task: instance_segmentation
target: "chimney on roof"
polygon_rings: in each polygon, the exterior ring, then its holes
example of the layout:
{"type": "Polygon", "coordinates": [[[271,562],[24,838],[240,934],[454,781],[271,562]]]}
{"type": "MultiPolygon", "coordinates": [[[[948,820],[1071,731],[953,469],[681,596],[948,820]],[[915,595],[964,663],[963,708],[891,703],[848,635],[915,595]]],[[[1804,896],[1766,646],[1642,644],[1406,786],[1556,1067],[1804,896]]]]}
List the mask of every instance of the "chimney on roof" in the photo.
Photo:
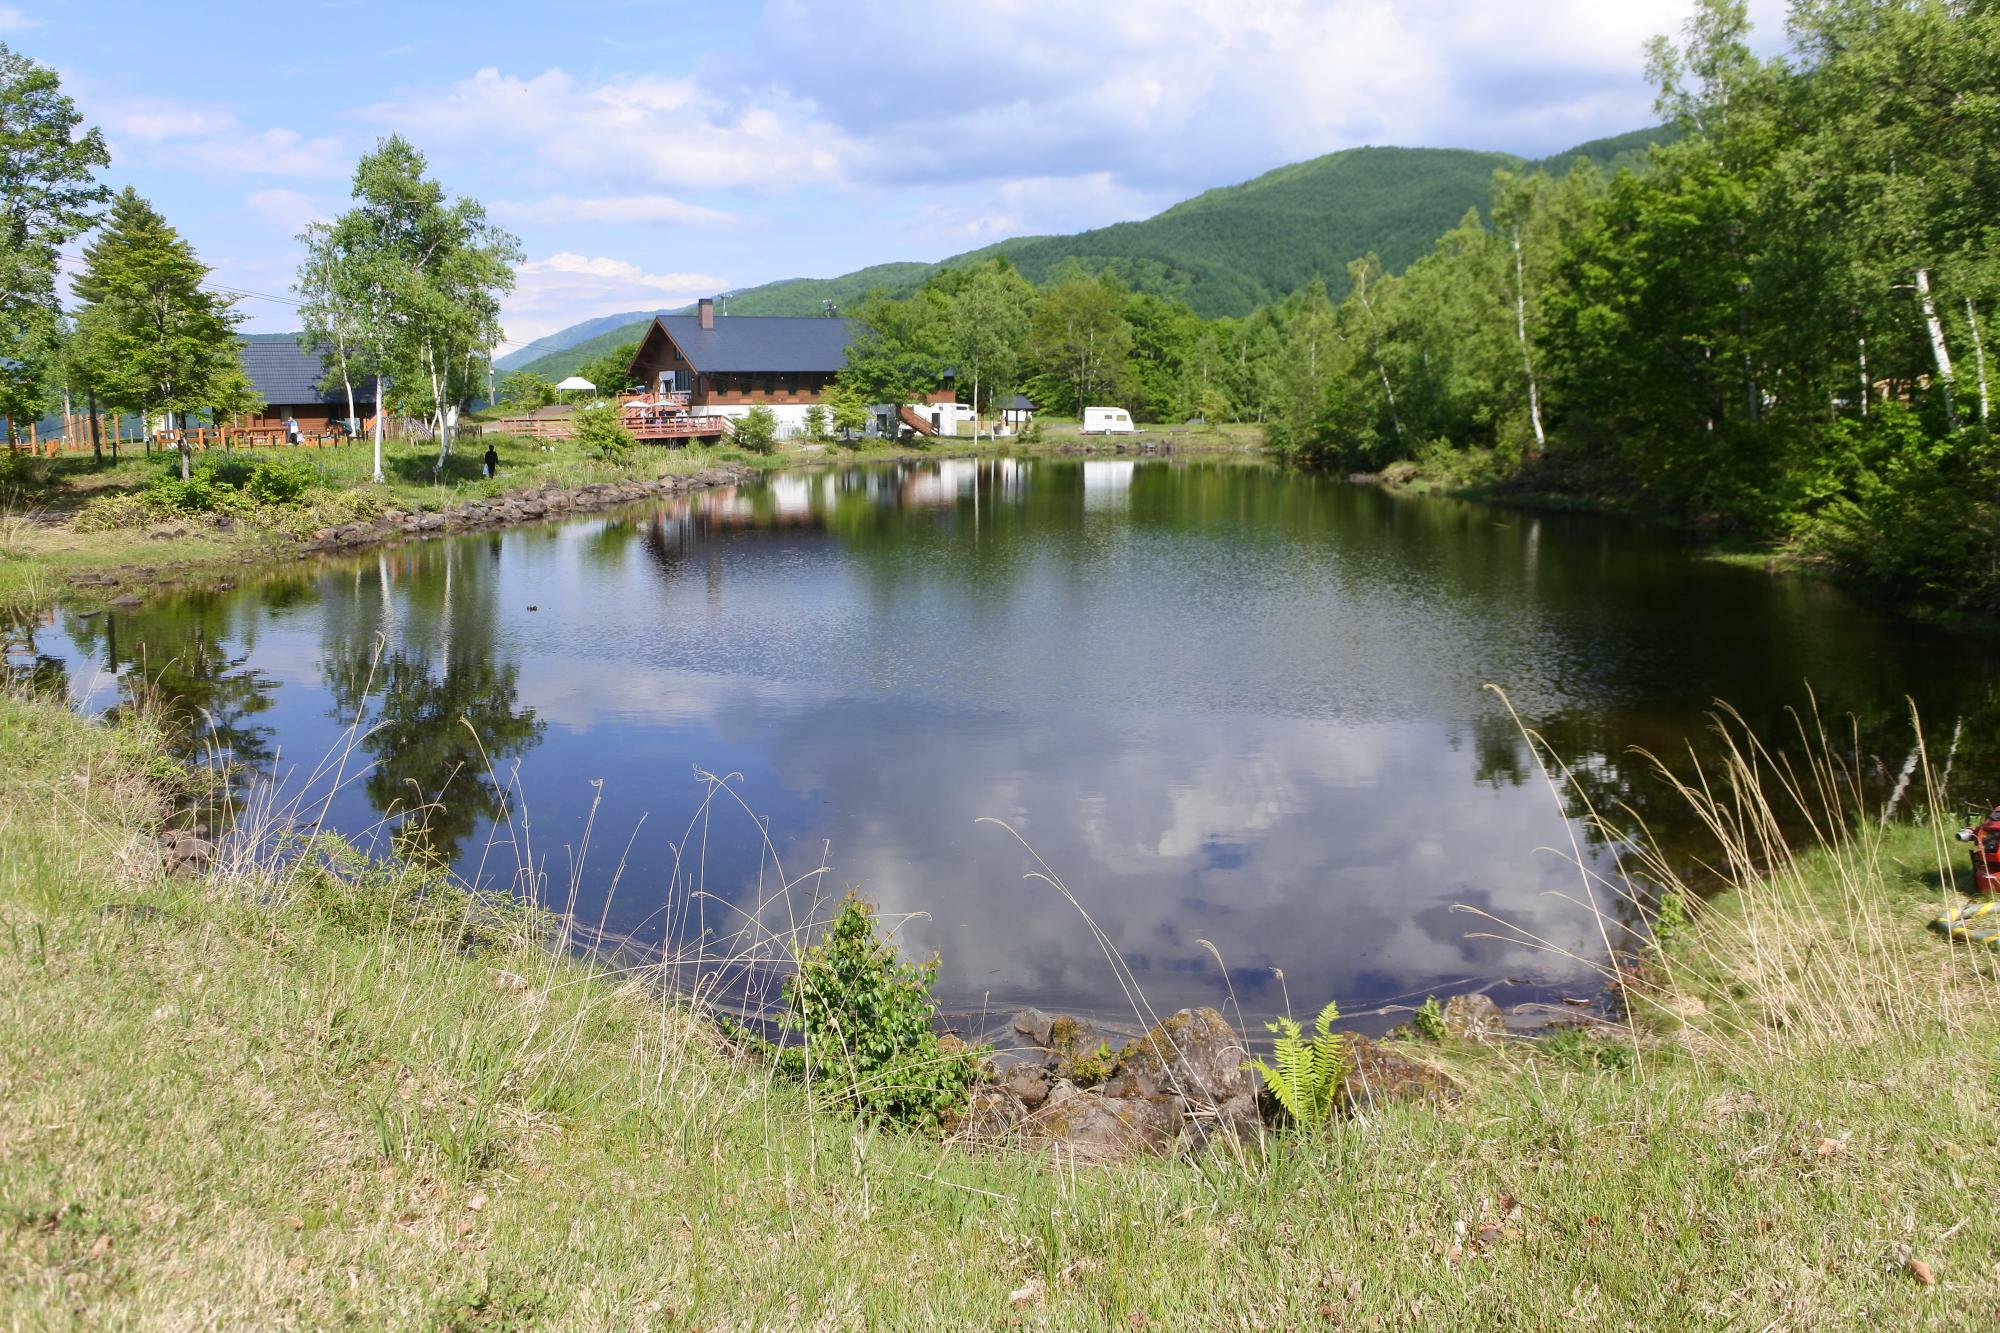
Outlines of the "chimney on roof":
{"type": "Polygon", "coordinates": [[[699,327],[703,329],[714,329],[714,302],[712,298],[700,298],[698,302],[698,315],[699,327]]]}

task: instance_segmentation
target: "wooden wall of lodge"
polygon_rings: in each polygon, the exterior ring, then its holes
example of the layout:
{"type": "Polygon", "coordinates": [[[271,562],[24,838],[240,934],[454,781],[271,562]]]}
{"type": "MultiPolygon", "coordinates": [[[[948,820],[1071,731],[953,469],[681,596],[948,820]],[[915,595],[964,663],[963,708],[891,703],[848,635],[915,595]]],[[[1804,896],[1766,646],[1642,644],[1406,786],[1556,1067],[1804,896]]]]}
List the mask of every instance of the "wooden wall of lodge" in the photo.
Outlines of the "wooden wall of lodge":
{"type": "MultiPolygon", "coordinates": [[[[745,406],[765,404],[809,405],[822,402],[835,377],[831,372],[700,373],[669,343],[664,355],[655,355],[640,364],[641,382],[649,392],[658,384],[660,372],[672,370],[678,383],[692,382],[691,406],[745,406]]],[[[942,389],[929,396],[928,403],[947,403],[955,400],[954,390],[942,389]]]]}

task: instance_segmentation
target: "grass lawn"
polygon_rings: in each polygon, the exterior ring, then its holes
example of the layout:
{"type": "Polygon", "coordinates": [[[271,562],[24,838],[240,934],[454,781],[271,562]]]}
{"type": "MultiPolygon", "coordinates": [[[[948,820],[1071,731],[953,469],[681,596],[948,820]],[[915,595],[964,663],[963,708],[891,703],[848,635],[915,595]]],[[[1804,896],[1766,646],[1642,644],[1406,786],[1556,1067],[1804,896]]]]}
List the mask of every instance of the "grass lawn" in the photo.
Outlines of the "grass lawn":
{"type": "Polygon", "coordinates": [[[243,860],[205,879],[160,873],[154,833],[167,810],[152,779],[172,776],[143,722],[114,730],[29,698],[0,695],[0,1316],[6,1328],[1495,1328],[1952,1328],[1990,1325],[2000,1310],[2000,1069],[1991,966],[1923,932],[1938,844],[1927,829],[1901,828],[1802,856],[1776,889],[1753,886],[1681,929],[1639,1043],[1580,1036],[1434,1055],[1451,1063],[1470,1093],[1449,1112],[1399,1108],[1270,1143],[1266,1155],[1077,1169],[856,1127],[727,1052],[709,1028],[634,984],[500,931],[468,949],[403,876],[348,866],[310,872],[243,860]],[[1763,892],[1784,894],[1791,949],[1758,937],[1763,892]]]}

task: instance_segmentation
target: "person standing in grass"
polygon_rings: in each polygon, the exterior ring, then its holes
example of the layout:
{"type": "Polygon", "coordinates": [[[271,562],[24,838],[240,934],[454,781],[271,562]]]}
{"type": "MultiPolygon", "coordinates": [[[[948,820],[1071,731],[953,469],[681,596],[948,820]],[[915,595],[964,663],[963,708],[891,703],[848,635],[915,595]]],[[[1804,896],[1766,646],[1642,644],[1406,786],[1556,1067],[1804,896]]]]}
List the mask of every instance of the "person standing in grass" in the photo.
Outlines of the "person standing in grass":
{"type": "Polygon", "coordinates": [[[483,456],[484,474],[489,480],[496,475],[499,460],[495,446],[490,441],[483,456]]]}

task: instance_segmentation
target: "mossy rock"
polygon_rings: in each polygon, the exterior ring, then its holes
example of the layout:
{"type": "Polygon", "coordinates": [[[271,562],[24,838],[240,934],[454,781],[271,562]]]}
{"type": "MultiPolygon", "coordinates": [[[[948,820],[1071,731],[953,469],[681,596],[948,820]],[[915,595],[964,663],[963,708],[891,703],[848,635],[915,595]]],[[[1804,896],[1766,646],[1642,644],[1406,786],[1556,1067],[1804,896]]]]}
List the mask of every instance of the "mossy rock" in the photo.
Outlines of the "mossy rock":
{"type": "Polygon", "coordinates": [[[1252,1092],[1252,1082],[1245,1066],[1249,1055],[1240,1035],[1214,1008],[1181,1009],[1118,1052],[1107,1092],[1115,1096],[1149,1096],[1173,1092],[1198,1106],[1214,1107],[1252,1092]]]}

